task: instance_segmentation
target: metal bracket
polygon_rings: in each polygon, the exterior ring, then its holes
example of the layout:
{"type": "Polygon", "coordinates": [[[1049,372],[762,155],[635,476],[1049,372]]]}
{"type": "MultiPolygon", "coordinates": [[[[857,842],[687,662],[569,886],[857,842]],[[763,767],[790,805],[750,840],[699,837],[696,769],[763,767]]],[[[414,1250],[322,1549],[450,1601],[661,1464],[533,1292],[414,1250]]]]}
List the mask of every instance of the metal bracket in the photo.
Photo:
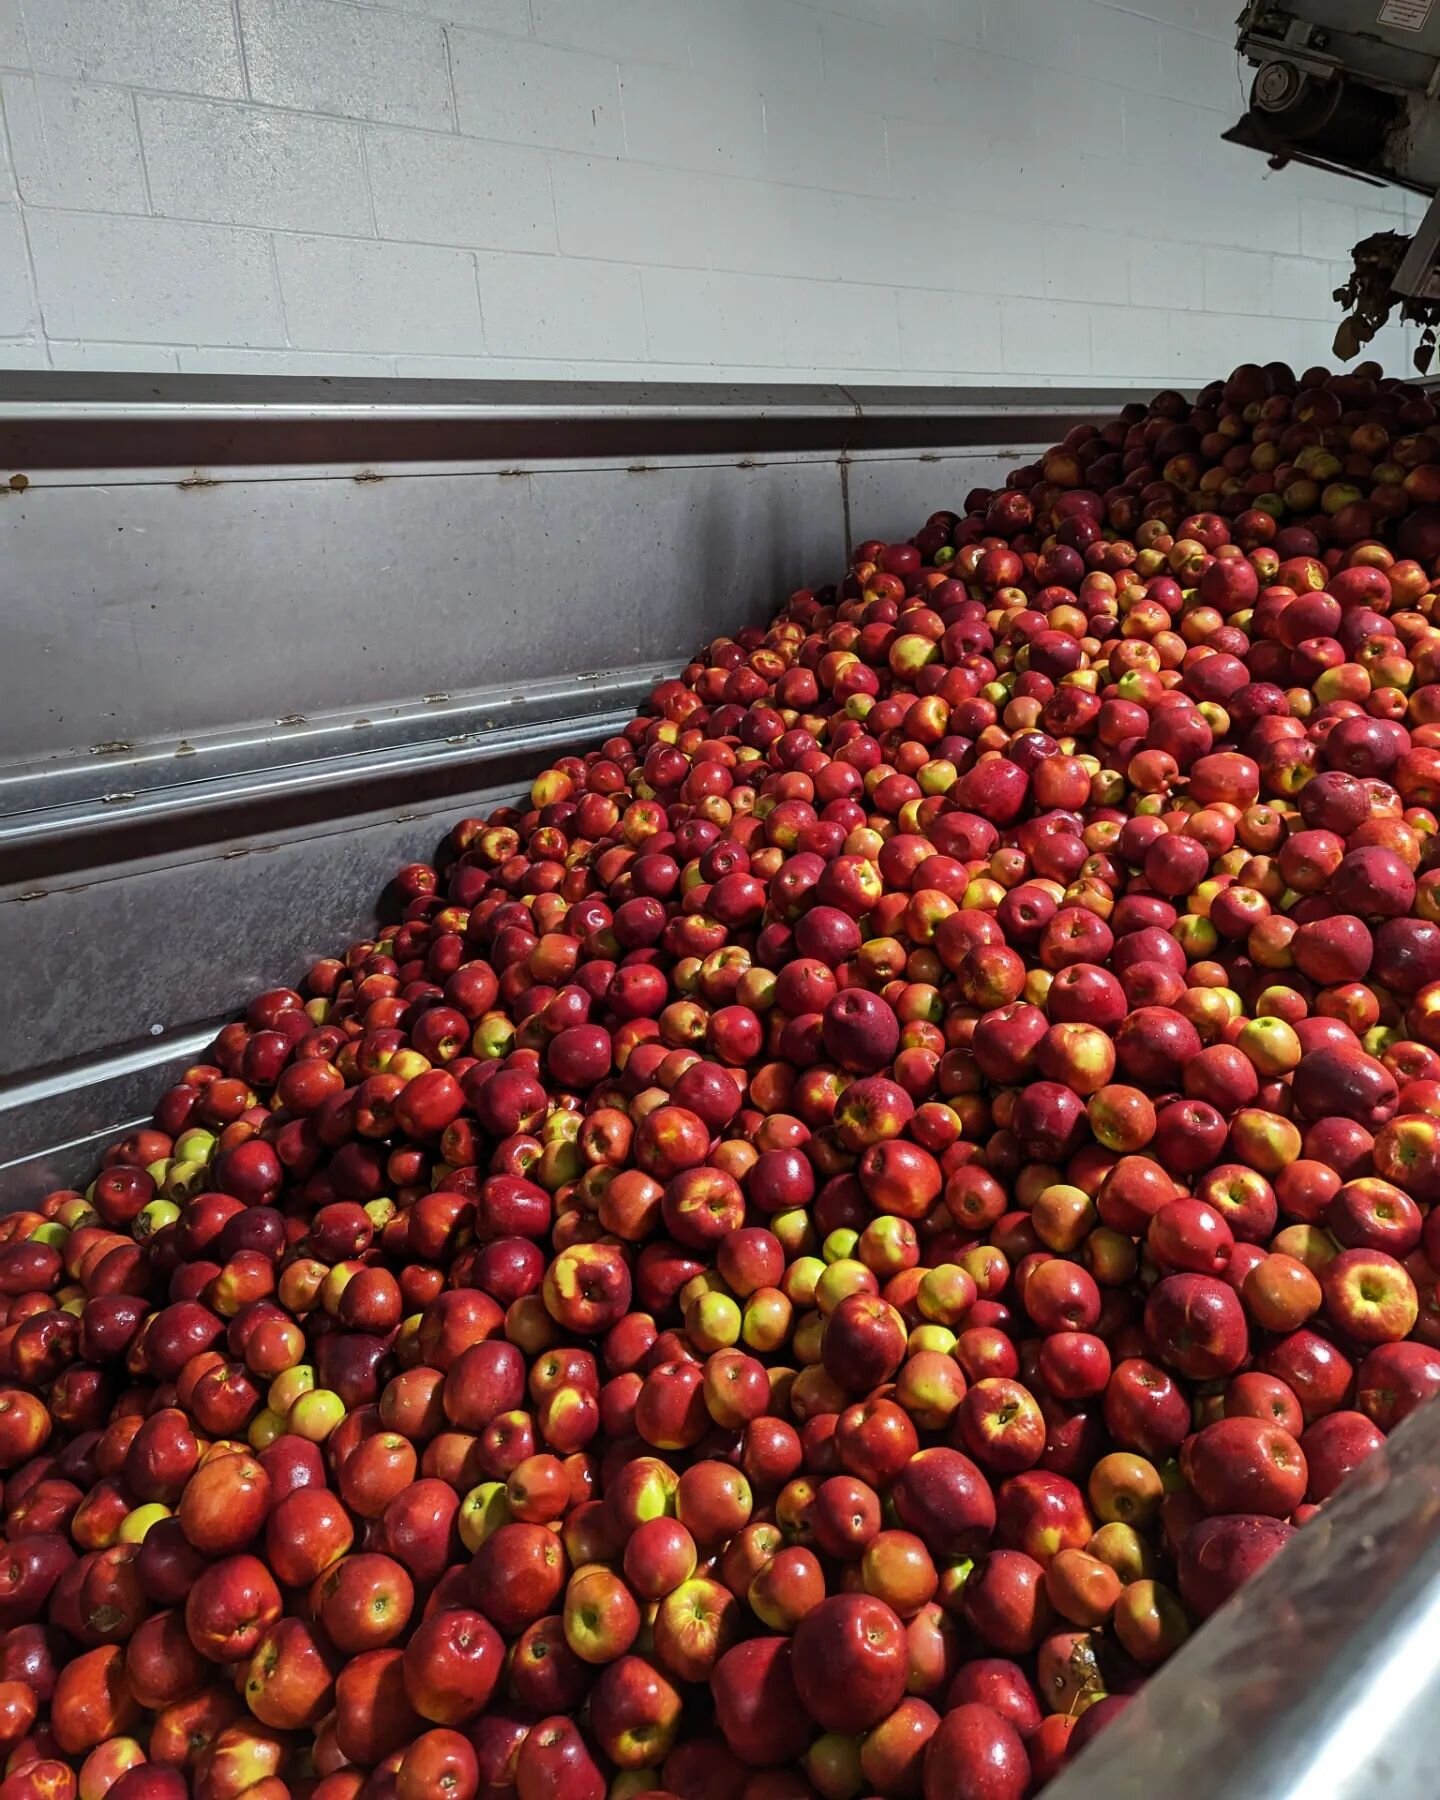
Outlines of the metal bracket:
{"type": "Polygon", "coordinates": [[[1410,247],[1402,261],[1394,281],[1394,291],[1406,297],[1428,299],[1440,298],[1440,196],[1433,198],[1413,236],[1410,247]]]}

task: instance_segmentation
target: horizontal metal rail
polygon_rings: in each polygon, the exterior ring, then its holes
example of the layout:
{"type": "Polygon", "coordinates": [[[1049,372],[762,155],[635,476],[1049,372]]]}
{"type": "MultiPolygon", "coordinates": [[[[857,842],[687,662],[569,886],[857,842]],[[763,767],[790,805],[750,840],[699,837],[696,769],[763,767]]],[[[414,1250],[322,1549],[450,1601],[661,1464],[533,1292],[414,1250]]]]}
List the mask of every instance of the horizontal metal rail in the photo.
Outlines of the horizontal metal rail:
{"type": "Polygon", "coordinates": [[[537,683],[532,691],[494,690],[473,695],[438,695],[420,706],[393,708],[387,716],[280,720],[267,731],[235,732],[136,747],[117,744],[99,753],[0,770],[0,868],[21,852],[127,828],[149,829],[165,821],[333,789],[348,790],[379,778],[420,777],[445,767],[469,767],[525,753],[538,757],[557,746],[573,744],[580,733],[599,739],[622,728],[673,664],[661,663],[537,683]]]}
{"type": "Polygon", "coordinates": [[[27,479],[65,468],[167,467],[175,462],[214,466],[379,461],[391,465],[411,459],[507,457],[517,464],[560,457],[816,450],[843,452],[935,445],[1049,444],[1076,423],[1111,411],[1128,396],[1101,388],[846,387],[838,385],[437,381],[244,376],[182,377],[15,371],[0,374],[0,457],[27,479]]]}

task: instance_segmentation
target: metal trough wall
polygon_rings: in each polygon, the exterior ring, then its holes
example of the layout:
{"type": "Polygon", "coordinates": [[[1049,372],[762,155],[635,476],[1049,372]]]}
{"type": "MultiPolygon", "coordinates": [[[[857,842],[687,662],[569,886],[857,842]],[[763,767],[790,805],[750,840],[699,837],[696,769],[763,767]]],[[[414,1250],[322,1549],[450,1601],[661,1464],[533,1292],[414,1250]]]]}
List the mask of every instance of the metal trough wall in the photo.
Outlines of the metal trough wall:
{"type": "Polygon", "coordinates": [[[0,378],[0,886],[9,1029],[0,1043],[0,1206],[87,1174],[99,1144],[136,1118],[244,998],[354,937],[374,915],[378,885],[399,861],[429,854],[453,817],[514,795],[547,754],[617,729],[656,681],[712,636],[767,616],[793,586],[836,576],[851,536],[909,534],[925,515],[1117,402],[1095,393],[636,387],[10,375],[0,378]]]}

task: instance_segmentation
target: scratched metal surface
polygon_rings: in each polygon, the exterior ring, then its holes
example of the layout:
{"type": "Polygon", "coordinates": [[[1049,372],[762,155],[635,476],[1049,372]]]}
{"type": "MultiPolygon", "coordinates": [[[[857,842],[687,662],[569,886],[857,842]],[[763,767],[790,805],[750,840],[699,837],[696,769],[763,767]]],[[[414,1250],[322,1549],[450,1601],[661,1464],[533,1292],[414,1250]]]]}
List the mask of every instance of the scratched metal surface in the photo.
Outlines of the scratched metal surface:
{"type": "Polygon", "coordinates": [[[547,468],[521,477],[488,470],[394,475],[378,481],[296,472],[290,480],[240,472],[203,488],[164,483],[33,484],[0,502],[0,567],[6,571],[6,703],[0,710],[0,763],[35,764],[99,747],[201,737],[222,730],[347,711],[352,719],[442,693],[500,689],[658,660],[680,661],[705,640],[747,621],[808,574],[834,570],[843,544],[843,515],[833,466],[794,461],[762,469],[670,464],[643,472],[547,468]]]}

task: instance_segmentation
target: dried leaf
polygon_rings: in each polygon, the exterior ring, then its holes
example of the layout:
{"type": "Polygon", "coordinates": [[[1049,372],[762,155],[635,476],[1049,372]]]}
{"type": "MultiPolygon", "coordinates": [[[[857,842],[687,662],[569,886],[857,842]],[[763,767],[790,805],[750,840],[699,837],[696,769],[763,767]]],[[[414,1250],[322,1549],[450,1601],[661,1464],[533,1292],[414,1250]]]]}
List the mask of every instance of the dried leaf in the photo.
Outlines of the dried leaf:
{"type": "Polygon", "coordinates": [[[1353,317],[1349,319],[1342,319],[1336,332],[1336,343],[1333,348],[1341,362],[1349,362],[1352,356],[1358,355],[1362,340],[1360,324],[1353,317]]]}
{"type": "Polygon", "coordinates": [[[1346,314],[1335,336],[1334,351],[1343,360],[1351,360],[1393,316],[1426,329],[1415,355],[1416,367],[1423,372],[1431,366],[1436,350],[1435,327],[1440,324],[1440,301],[1402,296],[1394,292],[1394,279],[1412,240],[1396,232],[1386,231],[1373,234],[1353,247],[1351,276],[1332,294],[1346,314]]]}
{"type": "Polygon", "coordinates": [[[1351,360],[1356,356],[1362,346],[1368,340],[1369,332],[1362,334],[1362,328],[1356,317],[1352,315],[1343,319],[1335,335],[1333,346],[1334,354],[1343,361],[1351,360]]]}

